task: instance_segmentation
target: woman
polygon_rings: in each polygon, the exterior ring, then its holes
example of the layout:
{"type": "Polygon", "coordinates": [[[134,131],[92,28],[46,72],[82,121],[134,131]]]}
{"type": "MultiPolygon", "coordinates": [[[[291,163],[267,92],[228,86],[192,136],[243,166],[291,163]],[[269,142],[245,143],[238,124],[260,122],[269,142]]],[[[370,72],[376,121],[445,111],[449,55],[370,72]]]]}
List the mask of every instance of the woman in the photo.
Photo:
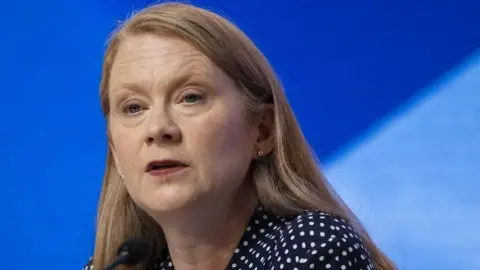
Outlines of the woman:
{"type": "Polygon", "coordinates": [[[139,12],[122,25],[111,38],[105,55],[101,85],[101,100],[108,127],[109,149],[99,208],[95,253],[85,269],[103,269],[114,260],[118,246],[130,237],[142,237],[151,241],[153,251],[150,259],[130,269],[395,269],[391,261],[377,248],[349,209],[337,196],[323,177],[291,110],[279,81],[263,55],[241,31],[225,19],[211,12],[190,5],[169,3],[152,6],[139,12]]]}

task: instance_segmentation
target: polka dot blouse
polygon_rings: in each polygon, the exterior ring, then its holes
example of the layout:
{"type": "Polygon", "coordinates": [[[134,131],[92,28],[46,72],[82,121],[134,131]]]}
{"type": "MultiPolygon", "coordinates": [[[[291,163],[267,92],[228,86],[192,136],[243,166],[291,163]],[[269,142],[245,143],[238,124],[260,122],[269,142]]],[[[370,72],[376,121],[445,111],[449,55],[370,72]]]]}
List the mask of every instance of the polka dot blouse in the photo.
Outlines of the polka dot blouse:
{"type": "MultiPolygon", "coordinates": [[[[306,211],[297,216],[287,217],[272,215],[264,211],[262,207],[258,207],[252,217],[241,240],[238,245],[226,269],[232,270],[265,269],[271,270],[282,269],[294,270],[315,269],[330,269],[334,270],[353,269],[373,270],[375,267],[369,254],[356,231],[344,220],[319,211],[306,211]]],[[[169,256],[163,260],[155,263],[153,269],[164,270],[173,270],[174,266],[169,256]]],[[[85,266],[84,270],[92,269],[91,262],[85,266]]]]}

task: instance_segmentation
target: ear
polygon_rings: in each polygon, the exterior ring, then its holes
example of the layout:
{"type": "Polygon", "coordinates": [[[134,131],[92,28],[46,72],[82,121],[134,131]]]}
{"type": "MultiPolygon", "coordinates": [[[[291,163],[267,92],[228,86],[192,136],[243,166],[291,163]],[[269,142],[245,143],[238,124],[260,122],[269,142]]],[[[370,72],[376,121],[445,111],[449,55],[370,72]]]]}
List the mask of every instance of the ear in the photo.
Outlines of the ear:
{"type": "Polygon", "coordinates": [[[116,169],[119,175],[123,178],[123,173],[121,171],[120,166],[115,149],[110,141],[109,145],[110,149],[113,159],[115,166],[116,169]]]}
{"type": "Polygon", "coordinates": [[[265,105],[263,110],[261,113],[260,120],[258,123],[258,134],[253,154],[256,159],[260,157],[265,156],[271,153],[275,146],[275,116],[274,105],[269,103],[265,105]]]}

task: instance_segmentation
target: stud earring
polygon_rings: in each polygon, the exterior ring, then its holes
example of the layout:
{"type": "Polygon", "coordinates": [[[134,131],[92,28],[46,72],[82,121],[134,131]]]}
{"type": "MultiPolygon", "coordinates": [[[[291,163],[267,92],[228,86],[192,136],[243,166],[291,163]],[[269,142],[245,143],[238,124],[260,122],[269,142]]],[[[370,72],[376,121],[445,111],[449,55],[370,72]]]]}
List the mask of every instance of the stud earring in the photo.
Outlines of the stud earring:
{"type": "Polygon", "coordinates": [[[263,150],[258,150],[257,153],[258,156],[260,157],[264,155],[264,154],[263,150]]]}

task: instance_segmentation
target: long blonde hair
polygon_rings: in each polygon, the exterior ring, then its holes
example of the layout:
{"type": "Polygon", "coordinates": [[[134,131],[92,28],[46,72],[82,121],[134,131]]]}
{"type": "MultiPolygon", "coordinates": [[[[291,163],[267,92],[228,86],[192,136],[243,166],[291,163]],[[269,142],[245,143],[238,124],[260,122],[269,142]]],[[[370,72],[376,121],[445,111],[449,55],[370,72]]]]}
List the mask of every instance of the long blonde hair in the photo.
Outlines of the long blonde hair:
{"type": "MultiPolygon", "coordinates": [[[[283,215],[297,214],[307,209],[316,209],[342,217],[351,223],[361,235],[365,244],[373,259],[377,269],[386,270],[396,269],[392,262],[377,248],[356,217],[332,189],[320,170],[316,159],[301,131],[284,93],[282,85],[266,59],[249,38],[239,29],[226,19],[212,12],[191,5],[176,3],[165,3],[148,7],[137,13],[121,25],[110,38],[104,59],[100,91],[102,108],[108,125],[108,120],[110,111],[108,94],[110,73],[116,54],[122,41],[130,35],[149,34],[179,37],[196,47],[229,75],[239,86],[246,96],[247,104],[251,111],[256,111],[266,103],[274,103],[275,138],[276,142],[274,151],[268,156],[252,165],[250,174],[254,183],[258,197],[264,208],[274,214],[283,215]]],[[[115,167],[110,149],[108,149],[105,173],[99,204],[94,259],[95,269],[102,269],[114,259],[117,247],[129,237],[140,236],[150,239],[156,256],[166,251],[167,247],[160,227],[143,211],[130,198],[115,167]]],[[[146,263],[129,269],[147,269],[151,267],[146,263]]]]}

